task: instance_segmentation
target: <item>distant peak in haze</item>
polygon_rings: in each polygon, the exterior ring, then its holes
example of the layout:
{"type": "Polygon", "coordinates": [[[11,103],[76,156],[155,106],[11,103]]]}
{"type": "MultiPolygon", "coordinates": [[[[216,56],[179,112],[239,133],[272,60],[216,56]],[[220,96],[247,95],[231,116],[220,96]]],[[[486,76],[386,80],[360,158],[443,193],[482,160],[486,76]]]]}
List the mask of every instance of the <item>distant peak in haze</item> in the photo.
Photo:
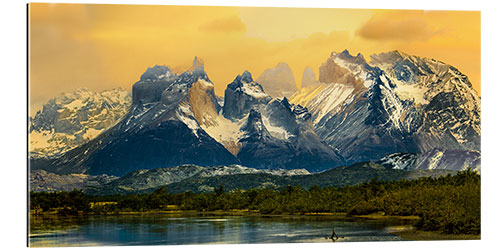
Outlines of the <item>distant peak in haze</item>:
{"type": "Polygon", "coordinates": [[[306,87],[311,85],[317,82],[317,80],[316,76],[314,72],[311,67],[306,67],[303,73],[301,87],[306,87]]]}
{"type": "Polygon", "coordinates": [[[276,67],[277,68],[289,68],[289,65],[285,62],[279,62],[276,67]]]}
{"type": "Polygon", "coordinates": [[[188,70],[191,72],[204,72],[204,61],[196,56],[195,55],[193,62],[193,63],[190,69],[188,70]]]}
{"type": "Polygon", "coordinates": [[[296,85],[295,79],[292,71],[288,64],[284,62],[279,62],[275,67],[267,69],[257,78],[257,82],[259,82],[262,86],[266,92],[268,94],[273,97],[277,97],[290,96],[297,90],[296,85]]]}

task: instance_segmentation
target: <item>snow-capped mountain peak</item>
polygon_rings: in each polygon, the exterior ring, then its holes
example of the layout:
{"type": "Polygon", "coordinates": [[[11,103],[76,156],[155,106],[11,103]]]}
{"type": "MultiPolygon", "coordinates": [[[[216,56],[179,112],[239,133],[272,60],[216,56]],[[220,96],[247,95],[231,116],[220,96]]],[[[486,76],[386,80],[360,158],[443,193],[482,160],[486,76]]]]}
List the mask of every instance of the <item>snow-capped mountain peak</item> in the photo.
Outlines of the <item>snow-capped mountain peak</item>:
{"type": "Polygon", "coordinates": [[[247,115],[250,111],[254,105],[265,104],[271,100],[272,98],[265,93],[261,85],[254,81],[250,72],[246,71],[236,77],[233,82],[227,85],[225,92],[224,101],[223,114],[227,119],[236,120],[240,119],[247,115]]]}
{"type": "Polygon", "coordinates": [[[65,93],[50,100],[36,114],[31,120],[30,125],[30,156],[36,158],[53,158],[61,155],[71,149],[91,140],[117,122],[128,112],[131,102],[131,98],[129,93],[122,89],[116,89],[99,92],[94,92],[84,88],[81,88],[72,93],[65,93]]]}
{"type": "Polygon", "coordinates": [[[240,75],[238,75],[234,81],[227,87],[232,88],[249,96],[259,99],[269,97],[264,91],[261,85],[253,81],[253,79],[251,73],[247,71],[246,71],[240,75]]]}
{"type": "Polygon", "coordinates": [[[151,82],[162,81],[166,81],[170,80],[171,77],[175,77],[178,76],[174,73],[172,71],[169,67],[162,65],[155,65],[154,67],[150,67],[141,75],[140,80],[143,81],[151,82]]]}

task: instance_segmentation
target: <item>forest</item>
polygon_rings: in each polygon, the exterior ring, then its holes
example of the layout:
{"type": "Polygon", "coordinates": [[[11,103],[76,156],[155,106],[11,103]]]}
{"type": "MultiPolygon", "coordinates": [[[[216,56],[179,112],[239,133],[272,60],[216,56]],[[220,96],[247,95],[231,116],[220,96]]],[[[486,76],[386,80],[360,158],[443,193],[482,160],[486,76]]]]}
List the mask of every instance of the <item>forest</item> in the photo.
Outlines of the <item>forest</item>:
{"type": "Polygon", "coordinates": [[[185,192],[181,193],[170,193],[167,188],[163,187],[146,194],[89,195],[80,190],[53,192],[30,192],[30,205],[31,215],[53,213],[62,215],[117,214],[131,212],[151,212],[174,211],[180,212],[245,211],[250,213],[284,215],[289,214],[344,213],[350,216],[376,214],[391,216],[418,216],[415,226],[418,230],[437,231],[449,234],[480,234],[480,175],[474,171],[466,170],[453,175],[437,177],[423,177],[412,180],[382,181],[374,179],[362,184],[342,187],[323,187],[313,186],[307,189],[297,185],[276,189],[257,189],[225,191],[222,184],[212,192],[204,193],[185,192]]]}

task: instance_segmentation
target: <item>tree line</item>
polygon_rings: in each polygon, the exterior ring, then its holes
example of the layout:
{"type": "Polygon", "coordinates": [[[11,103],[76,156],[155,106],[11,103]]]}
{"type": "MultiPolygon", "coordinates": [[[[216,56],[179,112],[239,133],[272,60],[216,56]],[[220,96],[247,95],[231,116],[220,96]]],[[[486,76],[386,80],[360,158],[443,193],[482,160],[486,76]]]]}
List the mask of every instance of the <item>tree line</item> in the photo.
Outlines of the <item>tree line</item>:
{"type": "Polygon", "coordinates": [[[380,181],[373,179],[367,183],[343,187],[322,187],[315,186],[305,189],[298,185],[285,187],[277,190],[271,189],[258,189],[225,191],[222,184],[211,193],[198,193],[188,192],[173,194],[165,188],[160,188],[148,194],[137,194],[97,196],[85,194],[82,190],[74,190],[70,192],[30,192],[30,208],[33,213],[48,212],[63,214],[117,214],[121,212],[150,212],[166,210],[195,211],[203,212],[244,210],[267,214],[346,213],[350,215],[365,215],[376,213],[399,216],[413,215],[420,217],[415,225],[418,229],[443,232],[453,234],[480,234],[480,175],[470,170],[466,170],[453,175],[438,177],[424,177],[414,180],[380,181]]]}

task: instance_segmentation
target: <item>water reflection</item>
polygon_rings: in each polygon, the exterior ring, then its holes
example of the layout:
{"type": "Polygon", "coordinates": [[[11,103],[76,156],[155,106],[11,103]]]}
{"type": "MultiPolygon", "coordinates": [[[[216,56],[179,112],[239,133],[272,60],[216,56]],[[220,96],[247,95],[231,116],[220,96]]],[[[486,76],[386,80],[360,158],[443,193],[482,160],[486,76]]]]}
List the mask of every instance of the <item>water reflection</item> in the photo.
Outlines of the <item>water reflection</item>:
{"type": "Polygon", "coordinates": [[[339,241],[375,241],[402,240],[397,236],[389,234],[387,229],[408,223],[404,221],[382,221],[353,219],[345,217],[309,216],[268,217],[256,216],[185,216],[181,217],[173,215],[121,215],[109,216],[72,217],[42,216],[32,217],[30,227],[30,247],[72,246],[115,245],[153,245],[176,244],[251,243],[280,243],[303,242],[331,242],[328,238],[331,234],[332,226],[335,225],[335,230],[340,237],[339,241]]]}

